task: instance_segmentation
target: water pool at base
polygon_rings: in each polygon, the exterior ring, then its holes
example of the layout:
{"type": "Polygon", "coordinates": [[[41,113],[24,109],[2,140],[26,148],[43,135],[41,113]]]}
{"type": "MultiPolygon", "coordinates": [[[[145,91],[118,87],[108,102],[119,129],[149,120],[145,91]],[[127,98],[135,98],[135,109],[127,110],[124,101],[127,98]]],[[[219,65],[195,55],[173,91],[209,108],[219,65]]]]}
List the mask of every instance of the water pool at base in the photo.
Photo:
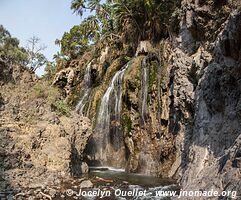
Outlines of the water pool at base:
{"type": "Polygon", "coordinates": [[[72,185],[67,184],[66,190],[70,188],[74,189],[75,194],[70,197],[65,196],[67,197],[63,199],[99,200],[99,199],[106,200],[150,200],[155,199],[159,200],[163,199],[164,200],[173,199],[173,197],[166,197],[162,195],[167,193],[168,191],[178,194],[179,188],[174,180],[142,175],[138,174],[128,173],[122,169],[118,169],[107,167],[91,167],[88,175],[81,178],[86,178],[94,184],[93,188],[84,188],[80,189],[79,184],[78,186],[80,178],[76,178],[72,185]]]}

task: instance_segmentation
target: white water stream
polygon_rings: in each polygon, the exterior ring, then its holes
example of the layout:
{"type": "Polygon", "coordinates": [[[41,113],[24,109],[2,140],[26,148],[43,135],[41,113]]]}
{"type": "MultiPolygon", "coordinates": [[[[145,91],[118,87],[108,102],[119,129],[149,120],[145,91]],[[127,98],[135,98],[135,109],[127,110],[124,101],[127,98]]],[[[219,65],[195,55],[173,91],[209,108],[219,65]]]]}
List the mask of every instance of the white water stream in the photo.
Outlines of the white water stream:
{"type": "Polygon", "coordinates": [[[91,90],[92,83],[91,80],[91,63],[93,62],[90,62],[87,66],[85,71],[84,80],[84,86],[82,90],[81,89],[81,94],[83,94],[82,97],[81,97],[79,102],[76,107],[76,112],[80,114],[82,117],[84,114],[84,109],[88,100],[91,90]]]}

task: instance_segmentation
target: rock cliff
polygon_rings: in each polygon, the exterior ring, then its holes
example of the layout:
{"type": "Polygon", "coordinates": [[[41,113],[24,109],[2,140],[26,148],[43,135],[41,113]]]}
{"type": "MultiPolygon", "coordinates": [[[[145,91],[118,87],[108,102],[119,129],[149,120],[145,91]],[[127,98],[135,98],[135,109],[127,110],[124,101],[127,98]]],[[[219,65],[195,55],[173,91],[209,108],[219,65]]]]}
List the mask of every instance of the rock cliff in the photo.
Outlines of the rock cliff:
{"type": "MultiPolygon", "coordinates": [[[[218,26],[217,33],[213,30],[214,38],[203,40],[198,45],[198,49],[193,52],[185,52],[186,47],[179,46],[174,52],[172,56],[173,69],[173,83],[174,103],[174,108],[173,113],[178,117],[177,128],[177,138],[176,143],[179,147],[179,155],[176,160],[173,170],[177,170],[179,178],[185,189],[194,190],[207,190],[212,189],[220,191],[225,190],[229,190],[240,191],[240,146],[240,119],[239,114],[240,88],[239,84],[240,80],[240,38],[241,12],[236,10],[229,15],[216,21],[209,21],[215,25],[211,28],[218,26]]],[[[184,22],[190,21],[194,21],[200,18],[199,12],[204,7],[195,6],[193,17],[188,16],[184,22]]],[[[198,38],[192,34],[188,37],[194,38],[196,42],[198,38]]],[[[180,44],[185,44],[180,37],[180,44]]],[[[182,30],[187,33],[189,28],[182,30]]],[[[206,32],[204,28],[203,33],[206,32]]]]}
{"type": "MultiPolygon", "coordinates": [[[[121,121],[116,119],[115,98],[109,100],[108,105],[110,117],[107,134],[102,137],[108,137],[107,144],[114,146],[116,140],[110,139],[116,137],[123,138],[124,143],[120,148],[125,148],[125,160],[123,165],[123,158],[121,167],[125,167],[128,171],[152,175],[177,178],[185,189],[203,189],[214,188],[221,191],[226,189],[240,191],[240,94],[240,32],[241,22],[239,2],[233,1],[196,1],[186,0],[182,2],[179,34],[164,40],[159,44],[152,45],[147,41],[142,41],[135,53],[126,55],[126,51],[119,51],[117,56],[115,46],[102,48],[101,59],[91,58],[85,62],[80,61],[71,67],[76,71],[76,81],[78,85],[83,79],[84,70],[88,63],[92,63],[91,69],[92,87],[88,102],[85,106],[85,115],[92,119],[93,128],[95,127],[103,98],[108,90],[109,85],[116,72],[120,71],[127,62],[131,62],[125,72],[123,80],[117,84],[121,84],[122,88],[121,111],[121,121]]],[[[71,93],[66,99],[75,99],[77,94],[74,82],[70,88],[71,93]]],[[[91,140],[92,148],[100,134],[97,129],[91,140]]],[[[89,162],[95,160],[95,156],[89,155],[89,162]]],[[[89,148],[86,153],[93,154],[93,149],[89,148]]]]}

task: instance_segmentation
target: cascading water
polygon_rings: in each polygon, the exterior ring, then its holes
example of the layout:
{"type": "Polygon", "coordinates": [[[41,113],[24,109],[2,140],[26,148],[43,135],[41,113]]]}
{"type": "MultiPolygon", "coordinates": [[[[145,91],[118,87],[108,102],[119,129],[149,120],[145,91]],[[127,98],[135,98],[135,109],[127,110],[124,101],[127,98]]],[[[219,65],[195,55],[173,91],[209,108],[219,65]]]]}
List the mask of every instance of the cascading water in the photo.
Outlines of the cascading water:
{"type": "MultiPolygon", "coordinates": [[[[150,65],[152,61],[157,61],[159,66],[160,64],[160,60],[158,55],[154,53],[150,53],[142,60],[141,71],[142,75],[141,73],[142,78],[141,83],[141,99],[140,109],[141,121],[141,125],[144,125],[148,118],[149,113],[148,112],[148,90],[149,84],[150,74],[151,68],[150,70],[150,65]]],[[[158,114],[159,120],[160,110],[160,75],[161,71],[160,70],[160,66],[158,67],[157,76],[157,84],[158,92],[157,90],[158,100],[158,114]]]]}
{"type": "Polygon", "coordinates": [[[123,163],[125,163],[125,151],[124,140],[122,131],[118,131],[118,129],[121,125],[121,120],[122,98],[122,82],[124,74],[130,63],[129,61],[124,67],[115,74],[111,82],[102,99],[97,120],[97,123],[95,131],[95,141],[96,145],[95,160],[100,161],[102,165],[110,165],[116,167],[123,167],[123,163]]]}
{"type": "Polygon", "coordinates": [[[84,85],[82,90],[81,91],[82,95],[83,94],[79,102],[76,107],[76,112],[83,116],[84,114],[84,109],[89,97],[91,90],[92,83],[91,80],[91,63],[93,62],[90,62],[87,66],[85,71],[84,80],[84,85]]]}
{"type": "Polygon", "coordinates": [[[142,62],[142,72],[141,89],[141,124],[143,125],[145,122],[147,118],[148,114],[147,102],[148,94],[149,77],[149,69],[146,61],[147,59],[147,57],[145,57],[142,62]]]}
{"type": "MultiPolygon", "coordinates": [[[[161,69],[159,55],[154,53],[149,53],[148,55],[143,58],[141,66],[141,82],[140,105],[140,123],[143,129],[147,133],[151,132],[150,127],[149,129],[150,120],[152,120],[153,114],[157,114],[156,115],[159,125],[157,127],[159,134],[157,135],[161,135],[161,110],[160,112],[161,98],[160,90],[161,84],[160,86],[161,80],[161,69]],[[153,91],[151,87],[151,81],[156,81],[155,83],[157,87],[156,86],[157,100],[157,113],[150,113],[151,108],[149,108],[148,104],[150,104],[150,106],[153,106],[152,102],[153,99],[148,100],[148,95],[153,94],[153,91]],[[152,74],[155,73],[156,77],[152,74]]],[[[152,157],[149,153],[146,152],[150,151],[150,144],[152,141],[151,137],[149,141],[145,141],[142,145],[142,150],[139,154],[139,159],[141,163],[141,167],[139,168],[139,172],[145,174],[150,174],[154,172],[154,174],[158,173],[159,172],[153,170],[153,169],[157,169],[156,166],[156,158],[152,157]]]]}

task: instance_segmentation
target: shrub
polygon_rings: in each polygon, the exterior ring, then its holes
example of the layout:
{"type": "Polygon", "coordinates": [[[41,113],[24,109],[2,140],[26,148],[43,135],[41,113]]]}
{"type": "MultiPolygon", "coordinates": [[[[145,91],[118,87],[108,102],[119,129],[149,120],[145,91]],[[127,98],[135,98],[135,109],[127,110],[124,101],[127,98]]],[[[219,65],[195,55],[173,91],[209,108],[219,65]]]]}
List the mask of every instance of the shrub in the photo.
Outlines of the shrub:
{"type": "Polygon", "coordinates": [[[56,111],[58,115],[69,115],[71,110],[71,109],[68,104],[67,104],[62,100],[58,100],[53,104],[55,108],[55,112],[56,111]]]}

